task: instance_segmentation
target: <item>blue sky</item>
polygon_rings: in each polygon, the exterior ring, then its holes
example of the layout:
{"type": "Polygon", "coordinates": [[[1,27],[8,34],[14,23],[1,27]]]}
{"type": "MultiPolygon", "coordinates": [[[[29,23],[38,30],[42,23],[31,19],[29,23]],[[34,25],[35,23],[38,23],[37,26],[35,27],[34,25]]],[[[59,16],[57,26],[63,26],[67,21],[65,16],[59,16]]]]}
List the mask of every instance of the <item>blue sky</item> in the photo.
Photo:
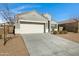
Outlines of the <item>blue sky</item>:
{"type": "MultiPolygon", "coordinates": [[[[79,4],[77,3],[36,3],[38,4],[34,3],[36,4],[32,3],[15,3],[13,4],[9,4],[9,8],[16,14],[24,12],[26,12],[30,11],[35,10],[41,14],[47,13],[51,15],[52,16],[52,20],[54,20],[58,22],[59,21],[67,20],[68,19],[74,17],[79,16],[79,4]]],[[[0,8],[2,8],[1,4],[0,3],[0,8]]]]}

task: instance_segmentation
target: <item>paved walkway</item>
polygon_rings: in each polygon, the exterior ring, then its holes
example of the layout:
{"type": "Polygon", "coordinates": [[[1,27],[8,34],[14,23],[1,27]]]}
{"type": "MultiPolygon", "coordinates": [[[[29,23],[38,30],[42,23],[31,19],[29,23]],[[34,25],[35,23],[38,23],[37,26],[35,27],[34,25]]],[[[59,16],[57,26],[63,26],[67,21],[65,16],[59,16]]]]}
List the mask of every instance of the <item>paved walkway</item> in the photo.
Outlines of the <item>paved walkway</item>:
{"type": "Polygon", "coordinates": [[[48,34],[25,34],[23,35],[22,35],[24,39],[26,45],[31,56],[74,56],[72,55],[76,56],[79,56],[79,44],[75,42],[71,41],[68,40],[54,35],[48,34]]]}

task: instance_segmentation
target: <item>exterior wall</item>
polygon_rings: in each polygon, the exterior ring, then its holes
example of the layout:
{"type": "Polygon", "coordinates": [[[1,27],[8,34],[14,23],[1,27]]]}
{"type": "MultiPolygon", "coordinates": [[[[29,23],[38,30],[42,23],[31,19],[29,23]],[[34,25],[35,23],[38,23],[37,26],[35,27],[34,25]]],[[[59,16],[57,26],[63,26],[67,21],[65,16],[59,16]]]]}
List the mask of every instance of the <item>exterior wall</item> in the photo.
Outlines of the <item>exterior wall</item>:
{"type": "Polygon", "coordinates": [[[16,22],[15,28],[15,32],[18,33],[19,33],[20,29],[19,31],[20,27],[20,21],[31,22],[42,23],[46,24],[43,26],[45,26],[45,30],[46,34],[49,30],[49,33],[51,28],[51,24],[50,22],[48,26],[48,20],[51,22],[51,16],[48,17],[47,15],[48,19],[46,18],[45,18],[41,15],[34,11],[33,11],[29,13],[26,13],[18,15],[19,20],[18,18],[19,21],[18,23],[16,22]],[[49,29],[48,27],[49,25],[49,29]]]}
{"type": "Polygon", "coordinates": [[[51,21],[48,21],[48,32],[51,32],[51,21]]]}
{"type": "Polygon", "coordinates": [[[47,20],[47,27],[46,32],[49,32],[50,34],[51,30],[51,15],[47,14],[43,14],[43,15],[47,20]]]}
{"type": "Polygon", "coordinates": [[[47,21],[49,22],[45,23],[45,32],[48,33],[49,32],[50,34],[51,30],[51,21],[47,21]]]}
{"type": "MultiPolygon", "coordinates": [[[[20,23],[21,25],[20,21],[19,21],[15,23],[15,33],[18,34],[20,33],[20,23]]],[[[48,23],[43,22],[44,26],[45,26],[44,29],[44,33],[48,33],[48,23]]],[[[37,22],[37,23],[41,23],[42,24],[41,22],[37,22]]],[[[24,22],[26,22],[25,20],[24,22]]],[[[29,22],[28,21],[28,23],[29,23],[29,22]]],[[[30,23],[31,23],[31,22],[30,21],[30,23]]],[[[34,22],[33,21],[33,23],[34,23],[34,22]]]]}
{"type": "Polygon", "coordinates": [[[45,33],[48,33],[48,23],[45,23],[45,33]]]}
{"type": "Polygon", "coordinates": [[[16,22],[15,23],[15,33],[18,34],[20,33],[20,21],[16,22]]]}

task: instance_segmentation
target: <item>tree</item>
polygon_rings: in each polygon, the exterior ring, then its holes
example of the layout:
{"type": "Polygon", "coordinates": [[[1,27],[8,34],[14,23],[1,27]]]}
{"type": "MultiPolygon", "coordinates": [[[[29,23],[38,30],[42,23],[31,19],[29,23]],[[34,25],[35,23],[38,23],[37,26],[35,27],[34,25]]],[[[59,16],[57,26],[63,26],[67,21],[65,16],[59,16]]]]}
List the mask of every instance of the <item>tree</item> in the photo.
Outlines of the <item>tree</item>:
{"type": "Polygon", "coordinates": [[[76,24],[77,28],[76,26],[75,28],[76,31],[74,32],[78,32],[79,28],[79,16],[74,19],[76,21],[77,25],[76,24]]]}
{"type": "Polygon", "coordinates": [[[5,29],[6,31],[5,27],[5,23],[7,23],[9,25],[14,25],[15,18],[14,14],[10,8],[9,9],[9,4],[2,4],[2,7],[4,8],[0,9],[0,13],[1,17],[4,21],[4,45],[5,45],[7,41],[6,40],[5,36],[6,34],[5,29]]]}

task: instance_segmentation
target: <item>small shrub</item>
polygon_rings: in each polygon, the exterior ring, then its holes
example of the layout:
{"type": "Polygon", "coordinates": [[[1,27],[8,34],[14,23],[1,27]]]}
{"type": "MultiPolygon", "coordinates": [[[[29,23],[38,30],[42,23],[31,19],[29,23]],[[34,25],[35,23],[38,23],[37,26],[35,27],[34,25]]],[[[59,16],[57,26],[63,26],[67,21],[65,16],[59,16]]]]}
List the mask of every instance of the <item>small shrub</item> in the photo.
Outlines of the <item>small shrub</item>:
{"type": "Polygon", "coordinates": [[[67,34],[68,32],[69,31],[64,31],[64,34],[67,34]]]}
{"type": "Polygon", "coordinates": [[[78,31],[74,31],[74,33],[78,33],[78,31]]]}
{"type": "Polygon", "coordinates": [[[67,31],[60,31],[59,34],[67,34],[67,31]]]}
{"type": "Polygon", "coordinates": [[[2,35],[0,35],[0,39],[2,39],[2,35]]]}
{"type": "Polygon", "coordinates": [[[56,31],[54,31],[53,34],[58,34],[58,32],[56,31]]]}
{"type": "Polygon", "coordinates": [[[63,34],[63,31],[60,31],[59,34],[63,34]]]}

